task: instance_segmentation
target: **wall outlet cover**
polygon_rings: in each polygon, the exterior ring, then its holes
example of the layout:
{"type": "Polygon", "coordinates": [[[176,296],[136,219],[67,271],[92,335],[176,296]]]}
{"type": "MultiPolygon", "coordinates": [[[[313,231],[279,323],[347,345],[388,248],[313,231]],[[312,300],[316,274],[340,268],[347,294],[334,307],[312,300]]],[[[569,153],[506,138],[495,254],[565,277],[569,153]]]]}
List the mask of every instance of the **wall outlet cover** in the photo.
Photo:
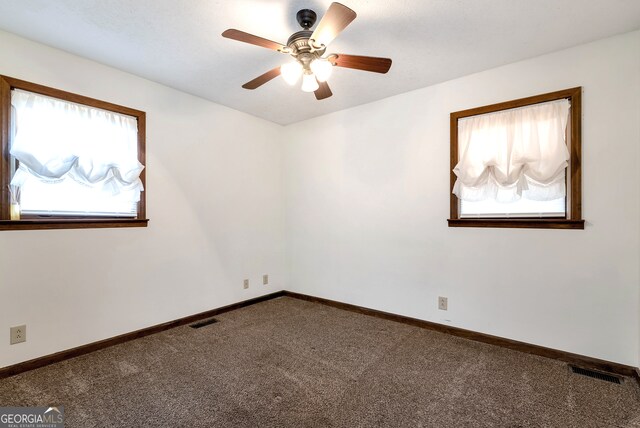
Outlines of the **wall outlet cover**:
{"type": "Polygon", "coordinates": [[[445,310],[445,312],[448,308],[448,299],[449,298],[440,296],[439,298],[438,296],[438,309],[441,310],[445,310]]]}
{"type": "Polygon", "coordinates": [[[26,341],[26,325],[22,325],[22,326],[11,327],[10,330],[10,345],[15,345],[13,344],[21,343],[26,341]]]}
{"type": "Polygon", "coordinates": [[[267,285],[269,283],[269,279],[267,274],[266,274],[264,275],[263,276],[263,285],[267,285]]]}
{"type": "Polygon", "coordinates": [[[249,279],[245,279],[243,283],[243,287],[244,289],[248,289],[249,287],[249,279]]]}

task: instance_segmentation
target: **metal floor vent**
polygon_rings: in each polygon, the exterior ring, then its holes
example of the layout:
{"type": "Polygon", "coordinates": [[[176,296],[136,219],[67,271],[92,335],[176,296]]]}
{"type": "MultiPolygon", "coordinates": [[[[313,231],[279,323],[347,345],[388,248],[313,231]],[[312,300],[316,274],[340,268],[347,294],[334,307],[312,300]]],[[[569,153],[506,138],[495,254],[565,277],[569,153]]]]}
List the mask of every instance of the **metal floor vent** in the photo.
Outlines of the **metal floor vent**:
{"type": "Polygon", "coordinates": [[[210,319],[204,320],[190,325],[190,327],[196,329],[204,327],[218,322],[218,320],[214,318],[212,318],[210,319]]]}
{"type": "Polygon", "coordinates": [[[573,373],[593,378],[617,384],[621,384],[620,378],[616,376],[587,369],[571,365],[570,366],[573,373]]]}

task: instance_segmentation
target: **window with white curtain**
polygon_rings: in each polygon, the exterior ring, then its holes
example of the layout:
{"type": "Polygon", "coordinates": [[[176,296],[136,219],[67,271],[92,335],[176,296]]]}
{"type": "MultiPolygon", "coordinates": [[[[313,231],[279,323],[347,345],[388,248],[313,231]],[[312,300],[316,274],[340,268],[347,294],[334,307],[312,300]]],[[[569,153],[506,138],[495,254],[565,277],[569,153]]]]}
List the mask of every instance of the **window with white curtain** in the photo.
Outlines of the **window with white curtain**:
{"type": "Polygon", "coordinates": [[[74,227],[106,227],[141,225],[121,222],[129,220],[145,220],[144,193],[144,112],[139,111],[2,76],[2,83],[10,88],[10,105],[2,108],[9,110],[8,139],[3,146],[10,160],[9,167],[2,170],[2,179],[8,189],[8,198],[3,195],[2,218],[20,223],[37,225],[38,220],[54,221],[58,219],[65,222],[56,224],[57,229],[63,224],[73,226],[72,221],[83,224],[74,227]]]}
{"type": "Polygon", "coordinates": [[[452,194],[450,226],[544,227],[582,228],[580,197],[580,140],[580,87],[569,90],[453,113],[451,117],[452,137],[451,145],[452,151],[452,194]]]}

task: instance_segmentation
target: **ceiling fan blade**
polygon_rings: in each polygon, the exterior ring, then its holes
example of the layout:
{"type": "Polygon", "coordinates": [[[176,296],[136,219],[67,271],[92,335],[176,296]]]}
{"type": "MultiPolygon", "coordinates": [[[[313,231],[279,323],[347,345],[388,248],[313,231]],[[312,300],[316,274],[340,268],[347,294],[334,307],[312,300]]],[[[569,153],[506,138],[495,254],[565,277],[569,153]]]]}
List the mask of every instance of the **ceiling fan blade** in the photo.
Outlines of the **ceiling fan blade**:
{"type": "Polygon", "coordinates": [[[361,70],[379,73],[383,74],[388,72],[392,64],[392,60],[388,58],[384,58],[363,56],[340,54],[332,54],[327,58],[332,64],[336,66],[361,70]]]}
{"type": "Polygon", "coordinates": [[[332,91],[331,91],[327,82],[322,82],[318,81],[319,87],[314,93],[317,100],[322,100],[332,96],[332,91]]]}
{"type": "Polygon", "coordinates": [[[316,45],[327,45],[357,17],[356,13],[349,8],[339,3],[333,2],[318,24],[311,37],[315,42],[316,45]]]}
{"type": "Polygon", "coordinates": [[[278,51],[283,52],[287,49],[284,45],[261,37],[257,36],[235,29],[229,29],[221,33],[223,37],[247,43],[278,51]]]}
{"type": "Polygon", "coordinates": [[[273,79],[281,74],[280,67],[277,67],[273,69],[242,85],[243,88],[252,90],[257,88],[273,79]]]}

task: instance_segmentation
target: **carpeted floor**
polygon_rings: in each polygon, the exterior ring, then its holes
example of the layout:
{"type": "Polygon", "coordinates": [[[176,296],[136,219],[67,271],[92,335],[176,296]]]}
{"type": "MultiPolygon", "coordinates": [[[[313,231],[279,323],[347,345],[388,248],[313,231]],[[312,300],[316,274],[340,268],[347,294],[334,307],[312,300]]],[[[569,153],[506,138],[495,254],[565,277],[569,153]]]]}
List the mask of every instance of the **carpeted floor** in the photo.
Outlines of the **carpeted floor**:
{"type": "Polygon", "coordinates": [[[199,329],[180,327],[0,381],[0,406],[65,405],[66,427],[492,427],[640,427],[640,388],[631,378],[619,385],[572,374],[564,363],[304,301],[283,297],[218,316],[219,322],[199,329]]]}

